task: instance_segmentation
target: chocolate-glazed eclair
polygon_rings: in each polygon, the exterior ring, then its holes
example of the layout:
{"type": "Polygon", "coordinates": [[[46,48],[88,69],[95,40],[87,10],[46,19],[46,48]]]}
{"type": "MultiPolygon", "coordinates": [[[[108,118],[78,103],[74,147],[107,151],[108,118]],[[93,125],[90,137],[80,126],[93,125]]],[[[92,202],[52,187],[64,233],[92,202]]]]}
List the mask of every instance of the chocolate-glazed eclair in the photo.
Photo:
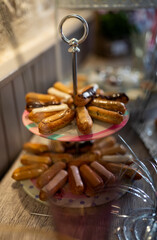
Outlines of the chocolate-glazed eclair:
{"type": "Polygon", "coordinates": [[[40,101],[44,102],[53,101],[57,101],[59,102],[58,98],[55,97],[57,96],[46,94],[44,94],[32,92],[28,92],[25,97],[26,101],[27,102],[40,101]]]}
{"type": "Polygon", "coordinates": [[[125,93],[115,93],[111,95],[100,95],[98,94],[94,97],[98,99],[103,99],[108,100],[121,102],[126,104],[127,102],[128,104],[129,98],[125,93]]]}
{"type": "Polygon", "coordinates": [[[33,111],[32,110],[32,109],[37,108],[43,107],[51,105],[58,105],[62,104],[58,101],[49,101],[45,102],[39,101],[29,101],[31,102],[27,102],[26,106],[26,110],[29,112],[33,111]]]}
{"type": "Polygon", "coordinates": [[[81,107],[76,107],[76,120],[77,126],[79,130],[82,134],[87,134],[91,133],[92,128],[93,124],[93,122],[85,106],[81,107]]]}
{"type": "Polygon", "coordinates": [[[125,105],[124,104],[124,103],[116,101],[112,101],[98,98],[94,98],[96,99],[93,99],[90,103],[91,106],[95,106],[103,108],[109,110],[113,111],[120,112],[123,114],[125,113],[126,109],[125,105]]]}
{"type": "Polygon", "coordinates": [[[76,106],[84,106],[88,104],[96,94],[97,88],[98,90],[98,85],[96,84],[92,85],[90,85],[80,91],[81,92],[77,94],[74,98],[74,102],[76,106]]]}
{"type": "Polygon", "coordinates": [[[76,112],[70,109],[66,109],[66,110],[61,111],[58,113],[47,118],[45,118],[39,123],[38,128],[40,133],[43,134],[50,134],[64,127],[70,123],[74,118],[76,112]]]}
{"type": "Polygon", "coordinates": [[[101,108],[94,106],[90,106],[87,108],[89,113],[92,118],[97,119],[101,121],[102,121],[113,124],[120,124],[123,120],[123,115],[118,112],[111,111],[101,108]]]}

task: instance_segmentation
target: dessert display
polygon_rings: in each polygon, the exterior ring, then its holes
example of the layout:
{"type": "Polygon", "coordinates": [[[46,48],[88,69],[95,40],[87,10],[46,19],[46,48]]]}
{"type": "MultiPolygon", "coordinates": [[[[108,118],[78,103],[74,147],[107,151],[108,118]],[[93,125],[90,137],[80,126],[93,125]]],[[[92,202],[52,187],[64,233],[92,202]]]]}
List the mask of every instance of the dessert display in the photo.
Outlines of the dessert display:
{"type": "MultiPolygon", "coordinates": [[[[133,162],[134,162],[133,156],[128,153],[126,148],[121,144],[117,142],[116,138],[110,135],[121,129],[128,121],[126,105],[129,100],[128,96],[124,93],[115,93],[107,94],[95,83],[85,86],[84,82],[86,79],[84,76],[77,78],[76,73],[77,53],[80,49],[73,43],[65,37],[62,31],[62,26],[65,20],[71,17],[77,18],[84,23],[84,34],[82,38],[78,40],[78,44],[83,42],[88,34],[88,25],[84,19],[77,15],[73,14],[64,18],[61,22],[60,27],[61,38],[70,45],[69,52],[73,52],[73,90],[69,87],[60,82],[56,82],[48,89],[46,94],[32,92],[28,92],[25,97],[26,101],[26,109],[22,117],[24,125],[29,129],[34,128],[38,130],[33,132],[38,135],[51,139],[51,146],[29,142],[24,144],[23,148],[25,152],[20,159],[21,166],[13,172],[12,178],[18,181],[30,179],[39,190],[39,200],[45,201],[54,197],[67,186],[72,194],[81,199],[81,196],[91,197],[102,193],[109,186],[117,183],[123,179],[129,178],[134,179],[140,179],[141,175],[140,171],[134,168],[133,162]],[[68,135],[72,125],[74,128],[74,134],[68,135]],[[77,84],[78,78],[81,84],[77,84]],[[53,141],[59,138],[60,141],[53,141]],[[65,137],[63,132],[67,132],[65,137]],[[107,124],[106,128],[103,126],[107,124]],[[106,138],[102,137],[109,136],[106,138]]],[[[104,200],[102,196],[103,204],[104,200]]]]}
{"type": "Polygon", "coordinates": [[[77,127],[80,133],[84,134],[88,134],[92,133],[93,120],[96,119],[102,122],[118,125],[123,121],[126,110],[126,105],[129,99],[124,93],[116,93],[111,95],[107,95],[99,88],[97,84],[89,85],[78,91],[78,93],[74,96],[70,88],[69,88],[62,83],[56,82],[53,86],[48,89],[47,94],[42,94],[38,93],[30,92],[26,94],[26,109],[29,113],[28,114],[28,119],[38,124],[38,129],[41,134],[45,135],[49,135],[71,123],[75,118],[77,127]]]}
{"type": "Polygon", "coordinates": [[[135,168],[133,164],[134,160],[132,155],[128,153],[126,147],[118,143],[115,137],[111,136],[103,139],[90,142],[82,142],[76,147],[76,142],[67,142],[51,141],[50,145],[27,142],[23,147],[24,153],[20,159],[21,166],[13,171],[12,177],[14,180],[19,181],[29,179],[35,179],[35,184],[40,192],[39,196],[40,200],[45,201],[49,198],[51,198],[67,184],[68,184],[71,192],[75,195],[95,196],[97,193],[101,193],[107,186],[115,184],[121,179],[130,178],[137,180],[141,178],[141,172],[135,168]]]}

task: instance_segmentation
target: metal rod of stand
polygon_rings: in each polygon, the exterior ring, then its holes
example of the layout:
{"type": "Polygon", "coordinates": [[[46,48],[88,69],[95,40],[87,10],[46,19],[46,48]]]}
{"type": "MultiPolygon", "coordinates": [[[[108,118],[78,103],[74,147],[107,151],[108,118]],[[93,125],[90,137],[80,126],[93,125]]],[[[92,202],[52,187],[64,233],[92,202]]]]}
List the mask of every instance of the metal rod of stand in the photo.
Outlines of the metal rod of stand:
{"type": "Polygon", "coordinates": [[[77,54],[78,53],[74,52],[72,54],[72,67],[73,73],[72,71],[73,75],[73,91],[74,97],[77,93],[77,54]]]}
{"type": "MultiPolygon", "coordinates": [[[[73,96],[75,97],[77,94],[77,52],[73,52],[72,55],[72,68],[73,82],[73,96]]],[[[77,141],[75,145],[76,151],[76,155],[80,154],[79,153],[79,144],[77,141]]]]}
{"type": "Polygon", "coordinates": [[[69,47],[68,52],[72,53],[72,65],[73,83],[73,92],[74,98],[77,93],[77,52],[80,52],[80,48],[79,50],[78,45],[82,43],[87,38],[89,30],[88,25],[85,19],[80,16],[75,14],[70,14],[72,15],[68,15],[62,19],[60,23],[59,30],[61,37],[64,41],[70,45],[70,49],[69,47]],[[78,40],[75,38],[73,38],[69,40],[63,33],[62,29],[63,25],[66,20],[71,19],[71,18],[75,18],[81,21],[83,25],[84,29],[84,33],[82,37],[78,40]]]}
{"type": "MultiPolygon", "coordinates": [[[[73,85],[73,98],[74,96],[74,99],[77,94],[77,52],[80,52],[80,48],[79,50],[78,45],[84,41],[87,38],[89,30],[88,27],[88,25],[85,19],[80,16],[75,14],[71,14],[63,18],[61,22],[60,23],[59,29],[61,37],[65,42],[69,44],[70,48],[69,47],[68,52],[72,53],[72,67],[73,85]],[[75,38],[70,39],[69,41],[68,37],[67,39],[63,33],[62,28],[65,21],[71,18],[76,18],[80,20],[83,24],[84,29],[84,33],[82,37],[78,40],[75,38]]],[[[79,152],[79,143],[77,142],[75,146],[76,148],[76,154],[80,153],[79,152]]]]}

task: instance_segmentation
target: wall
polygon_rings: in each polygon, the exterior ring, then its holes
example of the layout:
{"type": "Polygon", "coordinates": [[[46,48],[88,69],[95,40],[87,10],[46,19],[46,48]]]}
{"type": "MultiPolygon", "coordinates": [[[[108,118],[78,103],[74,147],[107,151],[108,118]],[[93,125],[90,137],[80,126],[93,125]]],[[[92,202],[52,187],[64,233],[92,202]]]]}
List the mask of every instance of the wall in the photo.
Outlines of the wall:
{"type": "Polygon", "coordinates": [[[46,92],[46,90],[56,79],[56,71],[55,60],[54,47],[50,48],[50,49],[39,56],[31,62],[20,69],[5,79],[5,83],[0,85],[0,133],[0,154],[1,152],[0,161],[0,176],[2,176],[12,163],[21,149],[24,142],[28,141],[31,137],[31,133],[23,126],[21,117],[25,107],[25,94],[30,91],[41,92],[46,92]]]}

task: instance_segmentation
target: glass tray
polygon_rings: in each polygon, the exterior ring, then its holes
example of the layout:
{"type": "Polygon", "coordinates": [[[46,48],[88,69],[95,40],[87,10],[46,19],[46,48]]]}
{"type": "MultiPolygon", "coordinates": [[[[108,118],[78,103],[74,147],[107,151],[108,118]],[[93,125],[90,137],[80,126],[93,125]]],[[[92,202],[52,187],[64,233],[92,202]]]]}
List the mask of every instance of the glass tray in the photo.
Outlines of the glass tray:
{"type": "MultiPolygon", "coordinates": [[[[116,190],[116,187],[112,188],[108,187],[104,188],[103,192],[99,193],[94,196],[90,197],[88,197],[84,194],[80,195],[75,195],[70,192],[69,186],[67,183],[62,190],[61,190],[57,193],[50,200],[51,202],[58,206],[73,208],[89,207],[93,207],[108,203],[109,202],[115,199],[117,199],[124,195],[127,190],[125,191],[120,189],[116,190]]],[[[25,192],[31,197],[41,203],[46,205],[49,204],[45,201],[41,201],[39,198],[39,190],[36,186],[35,179],[31,179],[33,180],[27,180],[21,181],[21,185],[22,185],[25,192]]]]}

